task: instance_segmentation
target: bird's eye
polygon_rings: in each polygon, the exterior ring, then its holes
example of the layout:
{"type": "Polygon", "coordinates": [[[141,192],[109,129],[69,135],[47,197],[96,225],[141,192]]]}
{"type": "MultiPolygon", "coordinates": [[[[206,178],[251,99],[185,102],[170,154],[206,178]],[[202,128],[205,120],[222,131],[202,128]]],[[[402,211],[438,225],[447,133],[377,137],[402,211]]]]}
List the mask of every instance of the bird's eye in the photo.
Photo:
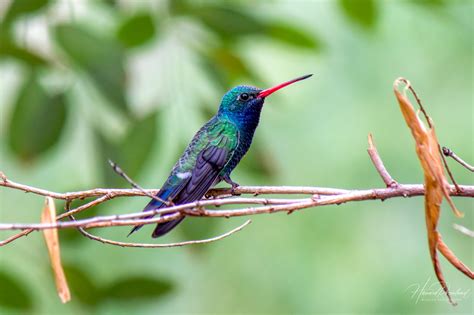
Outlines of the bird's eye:
{"type": "Polygon", "coordinates": [[[250,97],[250,95],[246,93],[243,93],[239,95],[239,99],[245,101],[247,101],[250,97]]]}

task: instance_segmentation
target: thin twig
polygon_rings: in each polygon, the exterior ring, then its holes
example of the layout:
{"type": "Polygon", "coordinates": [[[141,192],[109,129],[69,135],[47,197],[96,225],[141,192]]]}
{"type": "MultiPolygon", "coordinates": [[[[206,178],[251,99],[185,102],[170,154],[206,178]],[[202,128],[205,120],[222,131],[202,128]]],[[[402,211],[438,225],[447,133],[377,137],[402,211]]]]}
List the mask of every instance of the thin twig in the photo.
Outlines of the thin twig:
{"type": "Polygon", "coordinates": [[[450,157],[470,171],[473,172],[474,172],[474,166],[472,166],[466,162],[458,156],[450,149],[446,147],[442,147],[442,151],[443,153],[446,157],[450,157]]]}
{"type": "Polygon", "coordinates": [[[156,195],[154,195],[150,193],[145,190],[130,178],[116,163],[109,159],[108,161],[114,172],[120,176],[127,181],[130,185],[136,189],[137,189],[147,196],[151,198],[168,206],[173,204],[169,202],[162,199],[155,194],[156,195]]]}
{"type": "Polygon", "coordinates": [[[462,233],[463,234],[468,236],[474,238],[474,231],[471,230],[461,225],[457,224],[453,224],[454,229],[455,229],[462,233]]]}
{"type": "Polygon", "coordinates": [[[455,180],[453,175],[448,165],[445,157],[442,151],[441,147],[438,142],[438,150],[443,162],[443,164],[449,176],[457,191],[461,191],[459,190],[461,189],[455,180]]]}
{"type": "Polygon", "coordinates": [[[113,194],[107,194],[105,195],[85,204],[73,209],[59,215],[58,214],[57,220],[60,220],[70,215],[76,214],[83,211],[107,201],[113,198],[113,194]]]}
{"type": "Polygon", "coordinates": [[[0,241],[0,247],[8,244],[16,240],[17,239],[27,235],[34,231],[33,229],[25,229],[27,230],[23,230],[23,231],[11,236],[4,240],[0,241]]]}
{"type": "Polygon", "coordinates": [[[369,134],[368,137],[369,148],[367,150],[371,160],[373,163],[377,171],[383,180],[386,186],[386,187],[390,187],[395,188],[398,184],[391,176],[385,167],[383,162],[373,141],[373,139],[372,134],[369,134]]]}
{"type": "MultiPolygon", "coordinates": [[[[225,233],[215,237],[201,240],[197,240],[187,241],[172,243],[163,244],[143,243],[137,243],[123,242],[107,239],[91,234],[81,227],[78,228],[81,234],[90,239],[106,244],[118,246],[123,247],[146,248],[160,248],[179,247],[189,245],[202,244],[214,242],[225,238],[235,233],[240,231],[252,222],[250,219],[241,225],[225,233]]],[[[70,217],[74,220],[76,219],[73,216],[70,217]]]]}

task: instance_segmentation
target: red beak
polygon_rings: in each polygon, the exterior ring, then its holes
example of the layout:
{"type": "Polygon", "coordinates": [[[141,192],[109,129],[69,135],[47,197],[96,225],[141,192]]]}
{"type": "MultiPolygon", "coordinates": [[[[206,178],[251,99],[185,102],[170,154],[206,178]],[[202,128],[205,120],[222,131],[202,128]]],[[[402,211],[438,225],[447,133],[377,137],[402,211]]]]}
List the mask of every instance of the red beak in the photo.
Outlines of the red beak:
{"type": "Polygon", "coordinates": [[[264,98],[277,91],[289,85],[294,83],[308,78],[312,76],[312,74],[308,74],[286,82],[282,83],[278,85],[261,91],[258,95],[259,98],[264,98]]]}

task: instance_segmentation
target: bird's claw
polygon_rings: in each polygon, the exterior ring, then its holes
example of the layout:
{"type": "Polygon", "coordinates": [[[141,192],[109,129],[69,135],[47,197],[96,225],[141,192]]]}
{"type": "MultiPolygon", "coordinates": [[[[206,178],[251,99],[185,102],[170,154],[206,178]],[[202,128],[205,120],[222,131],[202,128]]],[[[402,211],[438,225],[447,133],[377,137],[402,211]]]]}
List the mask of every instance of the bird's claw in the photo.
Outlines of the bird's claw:
{"type": "Polygon", "coordinates": [[[231,184],[231,194],[234,195],[241,195],[240,193],[236,193],[235,191],[238,186],[239,188],[239,184],[235,183],[231,184]]]}
{"type": "Polygon", "coordinates": [[[227,176],[223,178],[225,182],[231,185],[231,194],[234,195],[242,195],[235,192],[236,188],[240,186],[239,184],[235,182],[228,176],[227,176]]]}

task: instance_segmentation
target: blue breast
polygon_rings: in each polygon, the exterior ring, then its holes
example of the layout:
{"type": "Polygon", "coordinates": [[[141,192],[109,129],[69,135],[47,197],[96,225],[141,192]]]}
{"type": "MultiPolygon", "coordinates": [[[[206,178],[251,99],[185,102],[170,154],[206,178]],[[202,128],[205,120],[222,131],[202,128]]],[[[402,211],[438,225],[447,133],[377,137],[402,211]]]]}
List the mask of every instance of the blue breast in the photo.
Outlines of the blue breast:
{"type": "Polygon", "coordinates": [[[235,122],[238,127],[239,131],[239,142],[231,159],[221,172],[221,176],[230,175],[230,174],[250,148],[254,135],[256,129],[258,125],[261,111],[263,103],[259,106],[255,106],[242,113],[235,122]]]}

